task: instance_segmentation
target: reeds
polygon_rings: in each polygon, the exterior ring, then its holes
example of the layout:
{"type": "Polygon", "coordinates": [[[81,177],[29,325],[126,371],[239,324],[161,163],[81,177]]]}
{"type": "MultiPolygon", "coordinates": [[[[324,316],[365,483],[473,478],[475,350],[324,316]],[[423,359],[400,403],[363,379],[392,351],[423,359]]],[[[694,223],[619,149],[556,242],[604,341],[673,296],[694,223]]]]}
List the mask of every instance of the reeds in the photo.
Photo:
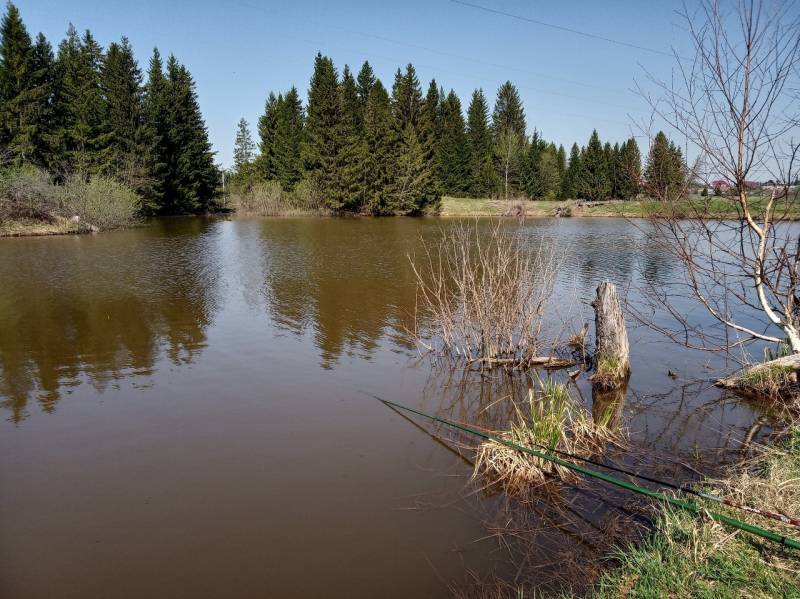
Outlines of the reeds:
{"type": "MultiPolygon", "coordinates": [[[[587,457],[602,450],[606,441],[614,436],[613,432],[601,424],[595,423],[590,413],[580,404],[573,399],[566,384],[556,382],[549,379],[540,383],[539,393],[529,390],[526,414],[517,408],[517,421],[512,423],[510,430],[500,434],[502,438],[518,445],[546,452],[556,450],[578,456],[587,457]]],[[[473,479],[482,481],[486,489],[499,491],[517,498],[523,498],[537,485],[552,477],[562,480],[572,480],[577,476],[573,471],[552,462],[493,441],[481,443],[478,449],[473,474],[473,479]]]]}
{"type": "Polygon", "coordinates": [[[552,249],[541,242],[537,245],[525,237],[523,227],[496,221],[484,231],[476,223],[459,223],[446,229],[437,244],[423,244],[422,254],[411,259],[417,282],[417,311],[427,328],[425,336],[417,330],[417,338],[427,347],[453,359],[484,367],[503,366],[529,366],[538,355],[542,342],[543,315],[552,291],[558,264],[552,249]]]}

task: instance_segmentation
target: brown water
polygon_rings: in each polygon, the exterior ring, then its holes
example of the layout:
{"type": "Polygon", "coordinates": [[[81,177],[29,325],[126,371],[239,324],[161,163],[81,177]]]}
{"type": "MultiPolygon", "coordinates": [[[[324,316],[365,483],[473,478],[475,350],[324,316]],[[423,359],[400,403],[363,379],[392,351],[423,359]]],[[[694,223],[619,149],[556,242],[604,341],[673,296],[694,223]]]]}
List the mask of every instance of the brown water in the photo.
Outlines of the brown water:
{"type": "MultiPolygon", "coordinates": [[[[445,597],[450,583],[464,581],[468,569],[482,576],[508,573],[507,560],[481,523],[494,500],[469,493],[470,466],[451,450],[367,394],[477,420],[501,382],[459,384],[418,356],[406,333],[414,305],[414,282],[407,258],[421,236],[432,238],[447,221],[403,219],[196,220],[165,219],[143,228],[93,236],[0,240],[0,567],[0,595],[7,598],[280,597],[445,597]]],[[[646,329],[632,328],[633,378],[620,416],[641,446],[673,456],[697,454],[724,458],[760,417],[752,408],[709,387],[702,357],[666,344],[646,329]],[[668,368],[681,373],[678,381],[665,376],[668,368]]],[[[634,294],[637,283],[675,277],[674,265],[652,247],[646,231],[621,220],[532,221],[526,226],[533,241],[543,236],[567,255],[557,286],[559,318],[590,321],[593,289],[604,276],[634,294]]],[[[557,537],[542,545],[541,560],[571,548],[569,537],[557,537]]],[[[592,395],[581,383],[588,405],[592,395]]]]}

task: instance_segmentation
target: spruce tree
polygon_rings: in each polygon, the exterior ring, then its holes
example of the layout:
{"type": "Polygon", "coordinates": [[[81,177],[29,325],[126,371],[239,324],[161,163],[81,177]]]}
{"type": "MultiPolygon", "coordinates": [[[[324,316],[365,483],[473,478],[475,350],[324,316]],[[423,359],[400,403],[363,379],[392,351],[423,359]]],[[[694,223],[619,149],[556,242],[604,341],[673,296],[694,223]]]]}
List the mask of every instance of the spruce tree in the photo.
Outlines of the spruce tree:
{"type": "Polygon", "coordinates": [[[104,122],[105,104],[101,87],[101,71],[104,57],[102,50],[88,29],[80,39],[75,28],[70,26],[65,40],[60,44],[56,64],[58,80],[55,100],[59,129],[60,144],[66,170],[88,175],[100,171],[103,152],[110,138],[104,122]]]}
{"type": "Polygon", "coordinates": [[[572,144],[569,161],[562,180],[561,191],[561,195],[562,199],[578,199],[578,191],[579,179],[581,171],[581,152],[576,142],[572,144]]]}
{"type": "Polygon", "coordinates": [[[611,191],[611,183],[608,170],[608,162],[607,155],[595,129],[581,158],[581,167],[579,175],[577,188],[578,196],[584,199],[595,201],[607,199],[611,191]]]}
{"type": "Polygon", "coordinates": [[[343,136],[341,105],[338,77],[332,61],[329,57],[317,54],[314,69],[309,88],[306,124],[303,148],[303,155],[306,171],[315,188],[324,195],[325,204],[332,210],[342,210],[349,199],[347,192],[349,181],[345,186],[340,178],[343,136]]]}
{"type": "Polygon", "coordinates": [[[32,42],[15,4],[9,4],[0,24],[0,148],[6,148],[9,156],[0,156],[1,159],[7,158],[19,163],[33,158],[35,152],[34,137],[36,126],[36,116],[31,104],[35,92],[32,81],[34,68],[32,55],[33,49],[32,42]]]}
{"type": "Polygon", "coordinates": [[[253,162],[255,155],[255,147],[249,125],[245,118],[241,118],[237,126],[237,131],[235,139],[233,153],[235,171],[239,174],[244,173],[253,162]]]}
{"type": "Polygon", "coordinates": [[[359,72],[356,80],[357,84],[357,91],[360,109],[359,113],[360,127],[363,122],[364,116],[367,106],[369,95],[376,82],[376,78],[373,70],[368,61],[365,61],[362,66],[359,72]]]}
{"type": "Polygon", "coordinates": [[[488,120],[489,109],[486,99],[481,89],[475,89],[468,109],[467,128],[467,137],[469,161],[469,184],[468,193],[474,197],[484,197],[491,193],[495,185],[495,177],[493,161],[491,132],[488,120]]]}
{"type": "Polygon", "coordinates": [[[559,165],[559,159],[557,151],[554,145],[550,144],[539,155],[537,166],[537,176],[539,183],[539,197],[548,200],[554,199],[559,195],[561,186],[561,175],[559,165]]]}
{"type": "Polygon", "coordinates": [[[529,198],[541,198],[545,194],[540,171],[540,160],[542,155],[549,146],[541,137],[538,131],[535,129],[527,145],[527,152],[521,163],[520,176],[521,186],[529,198]]]}
{"type": "Polygon", "coordinates": [[[32,91],[30,105],[34,113],[35,127],[32,133],[33,154],[31,159],[35,164],[50,169],[53,158],[54,128],[53,99],[55,88],[55,61],[52,47],[43,34],[39,33],[33,46],[31,63],[32,67],[31,82],[32,91]]]}
{"type": "Polygon", "coordinates": [[[260,117],[258,122],[259,146],[259,155],[256,161],[256,169],[260,178],[265,181],[274,180],[277,176],[277,171],[274,153],[274,147],[278,116],[283,104],[283,97],[277,98],[274,93],[270,92],[265,104],[265,109],[264,114],[260,117]]]}
{"type": "Polygon", "coordinates": [[[363,136],[367,159],[364,168],[363,192],[364,196],[363,204],[366,211],[374,215],[385,215],[392,214],[395,208],[391,191],[393,187],[393,175],[395,171],[394,159],[397,142],[392,124],[391,106],[388,93],[380,81],[376,80],[370,92],[364,116],[364,131],[363,136]]]}
{"type": "Polygon", "coordinates": [[[645,172],[646,190],[651,197],[661,200],[672,200],[677,199],[684,194],[685,182],[685,167],[681,151],[674,143],[670,142],[663,132],[659,131],[655,137],[648,156],[645,172]]]}
{"type": "Polygon", "coordinates": [[[347,65],[345,65],[338,91],[339,112],[340,116],[336,132],[338,140],[338,155],[335,164],[336,169],[334,174],[336,183],[335,190],[342,209],[351,212],[360,212],[364,198],[363,190],[361,186],[363,178],[363,164],[366,159],[366,152],[362,144],[360,107],[356,83],[347,65]]]}
{"type": "Polygon", "coordinates": [[[168,175],[164,183],[166,191],[162,211],[173,214],[206,212],[210,209],[218,184],[219,172],[213,160],[213,154],[208,138],[208,133],[200,111],[194,81],[187,69],[176,60],[175,56],[170,56],[167,63],[167,84],[166,97],[171,108],[168,118],[168,146],[170,150],[168,157],[168,175]]]}
{"type": "Polygon", "coordinates": [[[635,197],[639,193],[641,186],[641,157],[637,142],[634,137],[630,137],[621,147],[620,151],[619,170],[620,183],[619,185],[620,197],[625,200],[629,200],[635,197]]]}
{"type": "Polygon", "coordinates": [[[113,176],[145,194],[149,183],[147,169],[151,147],[147,134],[141,71],[136,61],[129,41],[123,37],[120,43],[112,43],[109,47],[102,67],[101,80],[101,87],[104,99],[103,122],[108,136],[100,157],[100,172],[113,176]]]}
{"type": "Polygon", "coordinates": [[[440,133],[436,141],[436,164],[439,184],[443,193],[460,196],[467,192],[469,185],[469,152],[464,119],[462,113],[460,100],[452,89],[442,103],[440,133]]]}
{"type": "Polygon", "coordinates": [[[560,183],[557,195],[558,199],[565,199],[563,193],[564,189],[563,182],[566,176],[567,164],[566,152],[563,145],[559,145],[556,154],[556,159],[560,183]]]}
{"type": "Polygon", "coordinates": [[[492,120],[493,141],[498,173],[506,198],[520,187],[520,175],[526,162],[525,153],[527,141],[525,116],[518,90],[508,81],[498,89],[492,120]]]}
{"type": "Polygon", "coordinates": [[[509,80],[498,89],[494,110],[492,117],[492,126],[496,139],[506,131],[511,131],[523,138],[526,136],[526,121],[521,99],[517,89],[509,80]]]}
{"type": "Polygon", "coordinates": [[[395,134],[398,140],[394,161],[396,168],[393,175],[392,202],[395,210],[402,213],[417,213],[429,207],[435,207],[438,203],[440,193],[436,184],[434,169],[432,132],[434,124],[431,120],[431,105],[423,100],[420,85],[413,66],[408,63],[405,72],[397,71],[392,91],[391,103],[395,134]]]}
{"type": "Polygon", "coordinates": [[[274,174],[284,190],[290,191],[303,178],[303,165],[301,153],[301,148],[303,136],[304,116],[302,104],[297,88],[293,87],[277,102],[276,116],[271,146],[272,161],[274,168],[274,174]]]}
{"type": "Polygon", "coordinates": [[[144,114],[146,135],[149,145],[149,151],[147,157],[148,172],[151,179],[151,187],[145,198],[144,211],[150,213],[165,213],[169,211],[165,197],[167,192],[166,183],[169,173],[172,148],[169,136],[169,117],[171,109],[168,96],[168,84],[163,71],[163,65],[159,50],[155,48],[149,63],[147,81],[144,91],[144,114]]]}

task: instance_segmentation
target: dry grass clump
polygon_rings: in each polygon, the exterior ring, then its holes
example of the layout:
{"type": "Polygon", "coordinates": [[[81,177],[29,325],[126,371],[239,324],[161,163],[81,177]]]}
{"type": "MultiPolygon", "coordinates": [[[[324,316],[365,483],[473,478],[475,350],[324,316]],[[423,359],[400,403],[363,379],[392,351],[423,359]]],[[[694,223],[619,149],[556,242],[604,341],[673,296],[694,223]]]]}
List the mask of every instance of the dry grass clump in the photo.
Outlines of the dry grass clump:
{"type": "Polygon", "coordinates": [[[751,370],[739,376],[738,383],[742,389],[760,397],[775,399],[791,397],[796,398],[799,390],[797,369],[793,366],[777,364],[751,370]]]}
{"type": "MultiPolygon", "coordinates": [[[[603,449],[605,442],[615,435],[611,430],[594,422],[590,413],[572,398],[566,385],[549,380],[542,383],[539,394],[529,391],[527,415],[517,409],[517,421],[511,425],[511,429],[499,435],[504,440],[545,453],[550,449],[586,457],[603,449]]],[[[486,489],[498,490],[515,497],[525,497],[533,487],[552,477],[562,480],[574,479],[577,475],[571,470],[552,462],[493,441],[486,441],[479,446],[474,467],[473,479],[483,481],[486,489]]]]}
{"type": "Polygon", "coordinates": [[[417,336],[425,346],[455,360],[462,360],[488,367],[499,365],[524,367],[530,365],[540,349],[544,312],[551,294],[558,264],[552,248],[533,244],[525,237],[523,228],[496,221],[483,232],[476,222],[471,225],[462,222],[446,229],[437,244],[423,244],[422,255],[411,259],[417,282],[417,300],[418,312],[427,326],[428,337],[417,336]]]}

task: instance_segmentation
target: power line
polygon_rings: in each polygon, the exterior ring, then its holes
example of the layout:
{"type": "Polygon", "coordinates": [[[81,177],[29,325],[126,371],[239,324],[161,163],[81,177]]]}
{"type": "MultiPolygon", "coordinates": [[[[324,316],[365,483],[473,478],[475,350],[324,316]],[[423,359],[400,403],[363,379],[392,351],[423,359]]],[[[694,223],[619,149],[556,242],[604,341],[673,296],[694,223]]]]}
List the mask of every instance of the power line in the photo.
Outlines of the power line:
{"type": "Polygon", "coordinates": [[[592,39],[599,40],[626,47],[636,49],[674,58],[676,56],[672,53],[648,47],[579,30],[539,20],[468,2],[461,0],[450,0],[451,2],[483,11],[550,28],[578,35],[592,39]]]}
{"type": "MultiPolygon", "coordinates": [[[[382,35],[358,30],[329,23],[324,23],[303,17],[302,22],[340,31],[401,46],[412,48],[473,63],[512,71],[592,89],[602,90],[610,93],[626,95],[631,94],[630,90],[621,90],[545,73],[524,68],[510,66],[463,55],[456,53],[406,41],[396,39],[382,35]]],[[[300,21],[298,16],[270,8],[270,14],[276,14],[291,20],[300,21]]],[[[262,7],[240,0],[237,4],[255,10],[262,10],[262,7]]]]}

